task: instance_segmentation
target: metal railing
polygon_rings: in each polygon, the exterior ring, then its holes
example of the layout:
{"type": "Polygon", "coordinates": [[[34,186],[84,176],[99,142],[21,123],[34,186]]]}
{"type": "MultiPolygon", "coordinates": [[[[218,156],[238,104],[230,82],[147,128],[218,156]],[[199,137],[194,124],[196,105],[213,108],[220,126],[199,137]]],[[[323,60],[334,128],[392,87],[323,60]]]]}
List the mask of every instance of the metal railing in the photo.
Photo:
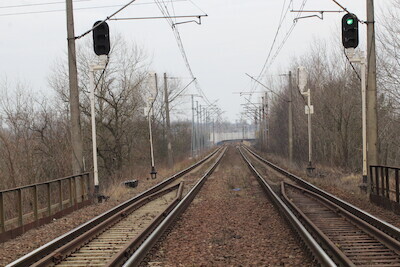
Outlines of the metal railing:
{"type": "Polygon", "coordinates": [[[399,204],[400,202],[400,193],[399,178],[399,174],[400,168],[384,166],[380,166],[370,166],[371,182],[371,193],[377,196],[380,196],[399,204]]]}
{"type": "Polygon", "coordinates": [[[30,229],[49,222],[55,218],[59,218],[66,214],[82,207],[90,203],[91,199],[91,181],[89,172],[77,175],[70,176],[40,183],[0,191],[0,241],[4,241],[15,237],[25,232],[30,229]]]}

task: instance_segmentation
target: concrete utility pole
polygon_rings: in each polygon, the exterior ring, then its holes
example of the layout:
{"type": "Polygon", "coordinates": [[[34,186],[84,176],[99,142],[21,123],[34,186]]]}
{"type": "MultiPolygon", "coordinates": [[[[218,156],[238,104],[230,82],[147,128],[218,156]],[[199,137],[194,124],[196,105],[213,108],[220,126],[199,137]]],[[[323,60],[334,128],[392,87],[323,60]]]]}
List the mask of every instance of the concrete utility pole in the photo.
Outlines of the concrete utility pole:
{"type": "Polygon", "coordinates": [[[200,109],[200,148],[202,152],[204,148],[204,109],[201,104],[199,107],[200,109]]]}
{"type": "Polygon", "coordinates": [[[209,140],[209,136],[208,121],[209,111],[205,108],[205,135],[204,143],[206,148],[208,147],[209,140]]]}
{"type": "Polygon", "coordinates": [[[165,72],[164,74],[164,99],[165,103],[166,121],[166,131],[167,151],[168,168],[173,168],[173,154],[171,140],[170,118],[169,101],[169,97],[167,81],[167,76],[165,72]]]}
{"type": "Polygon", "coordinates": [[[196,115],[197,119],[196,136],[196,153],[197,157],[199,155],[200,145],[200,135],[199,118],[199,108],[198,101],[196,101],[196,115]]]}
{"type": "Polygon", "coordinates": [[[265,123],[264,127],[264,133],[265,147],[267,151],[269,145],[268,134],[269,130],[268,123],[269,125],[268,112],[268,93],[266,92],[265,91],[264,96],[264,115],[265,120],[264,118],[265,123]]]}
{"type": "Polygon", "coordinates": [[[261,116],[261,129],[262,127],[261,134],[262,146],[262,150],[264,150],[265,146],[265,115],[265,106],[264,104],[265,100],[263,95],[261,98],[262,99],[261,104],[260,114],[261,116]]]}
{"type": "Polygon", "coordinates": [[[202,148],[205,149],[205,144],[206,128],[206,109],[203,105],[202,110],[202,148]]]}
{"type": "MultiPolygon", "coordinates": [[[[374,6],[374,0],[366,0],[367,10],[367,102],[366,108],[367,118],[367,154],[368,166],[373,165],[379,165],[378,146],[378,127],[377,104],[377,92],[376,69],[376,54],[375,31],[374,6]]],[[[369,180],[371,176],[369,173],[368,178],[369,176],[369,180]]]]}
{"type": "Polygon", "coordinates": [[[191,143],[191,155],[193,159],[194,157],[194,152],[196,149],[196,140],[195,123],[195,118],[194,111],[195,113],[194,102],[194,95],[191,95],[192,109],[192,126],[191,143]]]}
{"type": "Polygon", "coordinates": [[[157,75],[156,73],[154,74],[155,80],[155,89],[154,96],[149,98],[148,101],[148,108],[149,106],[148,115],[149,137],[150,148],[151,164],[151,168],[150,175],[152,179],[156,179],[157,177],[157,172],[155,166],[155,162],[154,151],[153,142],[152,125],[152,121],[154,117],[154,106],[155,96],[157,95],[158,87],[158,82],[157,75]]]}
{"type": "Polygon", "coordinates": [[[107,60],[107,56],[101,55],[98,63],[90,65],[89,72],[90,93],[91,111],[91,121],[92,137],[93,169],[94,187],[96,196],[99,192],[99,181],[98,171],[97,148],[97,142],[96,127],[96,123],[95,116],[96,118],[95,109],[95,70],[104,70],[107,60]]]}
{"type": "Polygon", "coordinates": [[[79,174],[83,172],[83,145],[81,133],[80,111],[79,104],[79,95],[77,73],[76,55],[75,40],[74,25],[73,10],[73,4],[72,0],[66,0],[67,33],[68,47],[68,55],[69,77],[70,103],[70,112],[71,134],[72,156],[72,168],[73,174],[79,174]]]}
{"type": "Polygon", "coordinates": [[[288,119],[288,145],[289,163],[292,164],[293,162],[293,117],[292,98],[292,73],[290,70],[288,75],[289,81],[289,91],[288,119]]]}
{"type": "Polygon", "coordinates": [[[263,138],[263,117],[262,110],[263,112],[262,103],[258,110],[259,122],[259,132],[260,146],[260,150],[264,149],[263,148],[263,141],[264,143],[263,138]]]}
{"type": "Polygon", "coordinates": [[[215,145],[216,144],[215,139],[215,121],[213,117],[212,124],[213,138],[213,143],[211,144],[215,145]]]}

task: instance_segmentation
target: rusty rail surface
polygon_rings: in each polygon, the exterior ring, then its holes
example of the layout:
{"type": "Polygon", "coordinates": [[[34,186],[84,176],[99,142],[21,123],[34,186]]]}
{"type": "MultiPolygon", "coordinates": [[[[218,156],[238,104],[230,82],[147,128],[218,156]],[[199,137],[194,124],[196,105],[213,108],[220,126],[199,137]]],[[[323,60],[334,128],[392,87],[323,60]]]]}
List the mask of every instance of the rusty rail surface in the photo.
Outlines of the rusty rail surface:
{"type": "Polygon", "coordinates": [[[371,193],[370,198],[373,202],[378,204],[399,214],[400,214],[400,180],[399,176],[400,168],[386,166],[374,165],[370,165],[371,185],[371,193]]]}
{"type": "MultiPolygon", "coordinates": [[[[157,194],[161,190],[166,187],[177,179],[183,176],[202,164],[212,157],[222,149],[220,146],[219,148],[210,153],[206,157],[185,169],[179,172],[156,185],[119,205],[112,209],[98,216],[84,224],[76,228],[52,241],[35,250],[21,258],[6,266],[31,266],[53,252],[78,238],[105,221],[118,214],[122,214],[121,212],[131,206],[147,198],[153,194],[157,194]]],[[[182,192],[181,188],[178,192],[182,192]]],[[[57,260],[57,256],[53,259],[57,260]]]]}
{"type": "Polygon", "coordinates": [[[309,231],[313,233],[319,241],[328,251],[339,265],[344,266],[381,266],[385,265],[400,266],[400,242],[393,238],[332,202],[316,193],[292,184],[281,182],[281,193],[286,204],[290,206],[292,210],[303,223],[309,231]]]}
{"type": "Polygon", "coordinates": [[[59,218],[71,212],[91,203],[91,181],[89,173],[85,173],[77,175],[70,176],[53,180],[0,191],[0,243],[16,237],[31,229],[50,222],[54,218],[59,218]],[[16,212],[16,216],[12,215],[16,212]]]}
{"type": "Polygon", "coordinates": [[[321,266],[336,266],[336,265],[314,238],[302,224],[291,210],[281,199],[274,191],[271,187],[262,176],[256,169],[247,156],[245,155],[240,147],[238,147],[239,152],[252,173],[254,174],[260,184],[267,195],[271,200],[277,209],[281,212],[292,227],[293,230],[298,234],[305,244],[311,253],[321,266]]]}
{"type": "Polygon", "coordinates": [[[400,229],[384,221],[379,219],[365,211],[362,210],[349,203],[346,202],[323,190],[308,182],[299,177],[268,161],[260,156],[249,148],[245,147],[244,148],[259,160],[269,166],[276,171],[289,178],[293,181],[300,185],[304,188],[312,192],[316,193],[320,195],[344,209],[370,224],[399,241],[400,241],[400,229]]]}

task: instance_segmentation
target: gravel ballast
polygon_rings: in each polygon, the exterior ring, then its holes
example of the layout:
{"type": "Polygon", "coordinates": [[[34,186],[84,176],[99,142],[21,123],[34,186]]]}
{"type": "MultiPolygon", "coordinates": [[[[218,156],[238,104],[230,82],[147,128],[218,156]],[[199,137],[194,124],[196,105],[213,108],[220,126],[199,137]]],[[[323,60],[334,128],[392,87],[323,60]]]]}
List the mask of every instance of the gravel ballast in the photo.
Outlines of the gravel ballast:
{"type": "Polygon", "coordinates": [[[292,231],[270,202],[255,179],[244,164],[235,148],[230,147],[220,165],[204,186],[192,204],[172,228],[163,242],[159,243],[157,252],[153,256],[148,265],[171,266],[306,266],[313,266],[314,264],[300,241],[296,239],[292,231]]]}

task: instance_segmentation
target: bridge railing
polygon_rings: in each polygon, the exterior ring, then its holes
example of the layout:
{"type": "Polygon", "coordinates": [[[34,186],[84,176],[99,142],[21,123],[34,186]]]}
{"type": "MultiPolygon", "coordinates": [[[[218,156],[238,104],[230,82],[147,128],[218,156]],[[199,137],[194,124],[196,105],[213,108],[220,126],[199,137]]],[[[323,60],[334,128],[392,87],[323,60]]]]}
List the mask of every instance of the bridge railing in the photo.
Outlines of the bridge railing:
{"type": "Polygon", "coordinates": [[[376,203],[382,205],[395,211],[400,213],[400,175],[399,177],[400,168],[385,166],[376,165],[374,166],[370,166],[371,186],[371,199],[376,203]]]}
{"type": "Polygon", "coordinates": [[[13,238],[21,234],[30,229],[49,222],[86,205],[91,202],[92,185],[89,172],[77,175],[70,176],[49,181],[29,185],[6,190],[0,191],[0,242],[13,238]]]}

